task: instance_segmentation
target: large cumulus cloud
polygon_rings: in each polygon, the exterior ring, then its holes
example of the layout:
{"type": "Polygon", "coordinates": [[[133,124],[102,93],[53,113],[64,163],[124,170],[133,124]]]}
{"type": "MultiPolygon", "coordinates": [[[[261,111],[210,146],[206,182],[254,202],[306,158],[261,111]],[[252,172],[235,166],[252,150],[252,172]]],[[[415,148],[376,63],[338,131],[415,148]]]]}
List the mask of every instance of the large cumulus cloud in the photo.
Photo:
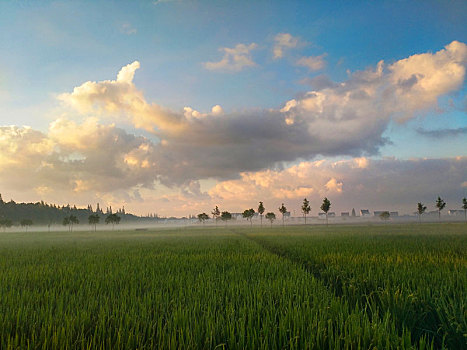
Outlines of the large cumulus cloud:
{"type": "MultiPolygon", "coordinates": [[[[64,105],[83,115],[83,121],[75,122],[62,118],[52,123],[46,134],[26,128],[4,127],[0,129],[0,157],[3,166],[0,172],[1,181],[17,187],[31,186],[35,188],[66,187],[76,191],[97,191],[110,192],[116,189],[129,189],[139,185],[149,187],[158,182],[168,185],[188,186],[199,179],[215,179],[220,181],[239,178],[241,173],[273,169],[287,162],[310,160],[317,156],[350,156],[357,157],[375,154],[388,141],[382,136],[392,120],[404,122],[423,110],[434,107],[439,97],[459,89],[464,82],[467,59],[467,45],[454,41],[438,52],[418,54],[388,65],[381,61],[376,66],[350,74],[347,80],[339,83],[327,84],[287,101],[278,109],[226,113],[217,104],[209,113],[201,113],[187,106],[183,111],[171,111],[156,103],[148,102],[132,81],[140,64],[136,61],[122,68],[116,79],[98,82],[89,81],[58,97],[64,105]],[[155,136],[151,139],[133,135],[113,123],[133,126],[150,132],[155,136]]],[[[291,192],[283,191],[284,197],[309,193],[310,189],[305,186],[291,192]]],[[[327,188],[341,189],[337,178],[327,184],[327,188]]]]}
{"type": "Polygon", "coordinates": [[[346,81],[317,90],[307,92],[297,98],[287,101],[279,110],[248,111],[233,114],[192,112],[178,113],[162,109],[159,105],[147,103],[143,95],[132,83],[134,72],[139,66],[138,61],[121,69],[116,81],[88,82],[74,89],[72,93],[61,95],[61,99],[79,111],[127,115],[135,127],[150,130],[163,141],[156,146],[157,171],[155,177],[167,184],[181,184],[191,180],[206,178],[223,179],[236,176],[239,172],[260,170],[280,163],[300,159],[311,159],[317,155],[334,156],[350,155],[354,156],[375,154],[387,141],[383,136],[389,122],[394,119],[400,121],[412,118],[415,113],[434,106],[438,97],[459,89],[464,80],[467,57],[467,45],[454,41],[438,52],[414,55],[388,65],[381,61],[373,68],[351,74],[346,81]]]}
{"type": "Polygon", "coordinates": [[[120,189],[126,189],[137,185],[152,186],[154,175],[154,145],[147,139],[129,134],[113,125],[100,125],[96,119],[89,118],[80,124],[64,119],[59,119],[51,123],[47,134],[24,127],[0,127],[0,159],[2,166],[0,170],[0,178],[2,185],[9,189],[34,190],[38,192],[59,191],[67,190],[76,192],[89,191],[109,192],[120,189]]]}

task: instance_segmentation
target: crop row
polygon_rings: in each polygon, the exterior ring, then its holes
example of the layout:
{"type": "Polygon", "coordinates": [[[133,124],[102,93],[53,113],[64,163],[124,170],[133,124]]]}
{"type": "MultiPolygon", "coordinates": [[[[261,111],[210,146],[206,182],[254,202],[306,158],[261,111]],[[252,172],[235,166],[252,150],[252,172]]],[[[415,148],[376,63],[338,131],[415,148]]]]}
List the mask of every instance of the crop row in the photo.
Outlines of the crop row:
{"type": "MultiPolygon", "coordinates": [[[[12,238],[7,235],[0,245],[0,345],[1,349],[18,348],[84,349],[93,348],[266,348],[428,348],[457,341],[455,337],[466,329],[454,322],[460,298],[465,299],[465,284],[454,293],[455,283],[465,283],[460,274],[465,271],[465,242],[460,235],[449,236],[445,243],[426,243],[414,264],[407,263],[411,239],[404,243],[382,239],[379,244],[369,244],[377,239],[368,233],[349,235],[347,242],[340,233],[310,232],[300,228],[291,228],[289,232],[271,230],[260,232],[245,229],[238,232],[220,229],[134,233],[36,233],[12,238]],[[453,312],[446,311],[446,323],[459,328],[456,332],[446,329],[436,330],[444,339],[439,339],[428,332],[420,332],[413,324],[394,315],[394,309],[404,313],[411,300],[407,293],[414,290],[411,282],[419,283],[415,276],[433,264],[446,261],[446,268],[439,266],[440,276],[431,292],[433,305],[450,302],[453,312]],[[391,306],[385,298],[372,299],[368,290],[377,291],[381,290],[395,300],[391,306]],[[334,276],[340,276],[341,292],[332,283],[334,276]],[[405,265],[400,274],[387,272],[393,267],[405,265]],[[424,253],[427,257],[426,264],[420,264],[424,253]],[[361,296],[368,293],[367,303],[361,296]],[[460,240],[449,245],[458,236],[460,240]],[[409,274],[410,267],[416,270],[409,274]]],[[[415,290],[414,300],[421,300],[424,306],[429,295],[415,290]]],[[[428,278],[439,275],[434,271],[428,278]]]]}
{"type": "Polygon", "coordinates": [[[463,348],[467,342],[467,262],[466,258],[467,244],[463,225],[425,225],[421,227],[411,226],[399,226],[347,227],[333,228],[333,234],[312,228],[307,230],[299,229],[292,235],[276,235],[250,234],[249,237],[270,251],[301,266],[311,274],[322,281],[334,295],[362,309],[372,318],[389,316],[397,326],[397,332],[400,336],[410,330],[412,344],[423,338],[429,338],[436,347],[463,348]]]}

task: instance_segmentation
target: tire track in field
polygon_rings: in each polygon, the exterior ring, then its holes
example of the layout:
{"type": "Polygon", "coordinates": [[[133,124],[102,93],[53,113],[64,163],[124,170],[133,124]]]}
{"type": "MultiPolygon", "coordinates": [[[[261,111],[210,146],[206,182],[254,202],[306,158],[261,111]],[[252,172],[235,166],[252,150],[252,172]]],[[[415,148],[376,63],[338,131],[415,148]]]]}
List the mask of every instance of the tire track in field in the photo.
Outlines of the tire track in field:
{"type": "MultiPolygon", "coordinates": [[[[351,304],[357,302],[363,307],[370,318],[374,317],[372,308],[365,309],[365,305],[369,306],[371,304],[376,305],[379,311],[393,311],[387,309],[383,305],[378,293],[382,290],[381,286],[374,285],[370,283],[360,286],[358,293],[352,296],[345,293],[345,285],[347,280],[331,273],[325,274],[327,267],[325,263],[309,260],[305,260],[292,252],[270,243],[260,238],[249,235],[232,228],[230,231],[235,234],[255,243],[270,253],[288,261],[299,267],[318,280],[334,295],[339,298],[346,298],[351,304]]],[[[447,340],[447,343],[461,344],[463,340],[463,334],[456,332],[453,334],[441,334],[438,332],[444,315],[439,315],[430,302],[419,300],[418,304],[414,306],[413,310],[419,315],[414,321],[414,325],[417,330],[412,336],[412,344],[418,343],[422,336],[428,336],[429,341],[434,341],[433,345],[437,348],[442,348],[447,340]]],[[[392,316],[396,319],[398,331],[401,336],[403,335],[403,327],[405,319],[402,315],[393,314],[392,316]]],[[[385,312],[378,312],[376,309],[376,316],[382,320],[385,316],[385,312]]]]}
{"type": "Polygon", "coordinates": [[[295,265],[297,265],[315,278],[320,280],[326,288],[330,290],[336,297],[343,297],[342,279],[338,278],[339,282],[337,283],[338,287],[327,278],[323,275],[322,271],[326,270],[326,265],[323,263],[314,262],[310,261],[305,261],[297,256],[293,256],[290,252],[275,245],[269,244],[265,241],[238,231],[234,229],[230,229],[231,232],[255,243],[270,253],[279,257],[287,260],[291,262],[295,265]]]}

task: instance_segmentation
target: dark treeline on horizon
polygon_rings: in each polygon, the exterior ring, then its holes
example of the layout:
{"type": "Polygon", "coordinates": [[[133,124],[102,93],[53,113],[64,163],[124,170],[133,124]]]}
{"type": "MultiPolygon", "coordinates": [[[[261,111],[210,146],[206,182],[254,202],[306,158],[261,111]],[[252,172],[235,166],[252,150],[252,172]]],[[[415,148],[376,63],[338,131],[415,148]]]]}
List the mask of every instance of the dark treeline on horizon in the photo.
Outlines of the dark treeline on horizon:
{"type": "Polygon", "coordinates": [[[158,217],[154,215],[143,217],[138,216],[125,212],[124,207],[113,212],[111,206],[104,211],[100,208],[99,203],[94,211],[92,206],[88,205],[87,209],[82,208],[78,208],[74,205],[59,206],[54,204],[49,204],[42,201],[34,203],[17,203],[12,200],[8,202],[4,202],[0,193],[0,219],[7,219],[11,221],[13,225],[18,225],[23,220],[31,220],[34,225],[55,225],[62,224],[64,218],[73,215],[79,220],[80,224],[88,224],[88,219],[91,214],[98,214],[101,218],[100,222],[103,223],[103,219],[110,214],[115,213],[125,222],[148,219],[154,220],[158,217]]]}

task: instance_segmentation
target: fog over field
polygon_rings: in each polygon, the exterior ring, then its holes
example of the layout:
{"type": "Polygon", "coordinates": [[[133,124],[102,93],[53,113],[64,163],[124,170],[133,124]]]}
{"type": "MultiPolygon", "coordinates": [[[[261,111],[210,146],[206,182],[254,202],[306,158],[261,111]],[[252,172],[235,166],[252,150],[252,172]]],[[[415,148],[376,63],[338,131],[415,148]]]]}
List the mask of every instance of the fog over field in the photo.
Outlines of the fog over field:
{"type": "Polygon", "coordinates": [[[87,348],[96,348],[100,343],[110,348],[214,348],[224,346],[230,348],[350,348],[358,344],[364,348],[440,348],[461,349],[465,343],[465,304],[467,277],[465,224],[434,224],[293,226],[269,228],[229,226],[225,227],[204,227],[86,232],[0,232],[0,344],[3,349],[34,347],[73,348],[78,343],[87,348]]]}

